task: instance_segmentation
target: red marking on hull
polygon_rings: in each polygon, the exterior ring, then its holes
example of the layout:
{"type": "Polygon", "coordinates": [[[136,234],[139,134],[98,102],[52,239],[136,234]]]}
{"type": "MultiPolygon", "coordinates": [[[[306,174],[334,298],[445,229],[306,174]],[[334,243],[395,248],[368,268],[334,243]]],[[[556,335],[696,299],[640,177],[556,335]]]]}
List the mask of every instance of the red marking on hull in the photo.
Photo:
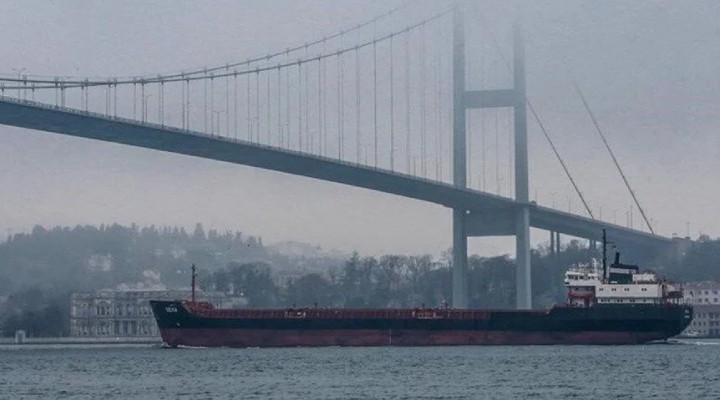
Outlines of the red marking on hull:
{"type": "Polygon", "coordinates": [[[550,345],[555,344],[578,345],[600,345],[636,344],[668,338],[663,332],[602,332],[592,331],[570,332],[528,332],[506,331],[440,331],[418,330],[376,330],[372,329],[354,330],[286,330],[174,328],[160,329],[164,342],[170,346],[227,347],[261,347],[332,346],[423,346],[446,345],[550,345]]]}

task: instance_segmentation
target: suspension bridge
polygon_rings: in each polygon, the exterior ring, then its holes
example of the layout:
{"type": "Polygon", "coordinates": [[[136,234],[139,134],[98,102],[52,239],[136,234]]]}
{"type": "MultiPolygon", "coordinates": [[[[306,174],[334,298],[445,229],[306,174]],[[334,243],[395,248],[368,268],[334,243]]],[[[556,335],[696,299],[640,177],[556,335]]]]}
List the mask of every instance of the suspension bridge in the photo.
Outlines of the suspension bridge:
{"type": "MultiPolygon", "coordinates": [[[[415,17],[404,16],[407,4],[348,29],[291,48],[224,65],[148,75],[96,77],[0,74],[0,124],[116,143],[234,163],[360,187],[442,205],[453,210],[453,255],[452,306],[467,308],[467,237],[508,236],[516,237],[517,279],[517,308],[531,308],[530,227],[550,231],[553,252],[560,248],[560,234],[600,241],[603,228],[614,241],[655,249],[668,247],[672,239],[655,234],[617,160],[612,156],[648,227],[649,233],[596,219],[526,93],[524,47],[521,26],[515,25],[510,54],[506,57],[498,40],[493,40],[501,61],[492,74],[508,76],[506,87],[470,90],[466,81],[469,75],[486,75],[482,53],[479,62],[470,62],[465,40],[467,12],[456,6],[415,17]],[[527,128],[527,110],[543,132],[587,212],[587,217],[538,205],[529,198],[527,128]],[[482,111],[482,122],[473,124],[468,119],[469,109],[482,111]]],[[[593,113],[577,88],[589,114],[593,113]]],[[[593,115],[599,135],[603,135],[593,115]]]]}

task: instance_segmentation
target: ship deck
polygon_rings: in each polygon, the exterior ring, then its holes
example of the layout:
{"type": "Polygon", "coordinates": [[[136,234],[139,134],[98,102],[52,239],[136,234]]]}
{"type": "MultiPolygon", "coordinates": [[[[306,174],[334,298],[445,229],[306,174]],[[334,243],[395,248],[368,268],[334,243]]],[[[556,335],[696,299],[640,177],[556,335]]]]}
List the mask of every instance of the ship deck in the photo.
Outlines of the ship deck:
{"type": "Polygon", "coordinates": [[[493,313],[542,314],[548,314],[551,310],[512,310],[508,309],[486,310],[475,310],[444,308],[380,309],[350,309],[328,308],[296,308],[274,309],[217,309],[206,303],[183,302],[183,306],[195,316],[210,318],[245,319],[309,318],[328,319],[447,319],[470,320],[487,319],[491,317],[493,313]]]}

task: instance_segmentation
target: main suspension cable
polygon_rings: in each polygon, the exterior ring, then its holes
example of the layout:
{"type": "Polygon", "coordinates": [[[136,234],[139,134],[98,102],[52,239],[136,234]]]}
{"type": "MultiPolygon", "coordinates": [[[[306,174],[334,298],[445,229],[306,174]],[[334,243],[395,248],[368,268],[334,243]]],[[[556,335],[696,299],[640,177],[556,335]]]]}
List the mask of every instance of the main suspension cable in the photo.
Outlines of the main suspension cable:
{"type": "MultiPolygon", "coordinates": [[[[199,68],[188,71],[173,72],[166,74],[160,74],[164,80],[195,75],[201,75],[206,76],[210,73],[225,69],[243,66],[249,67],[253,64],[262,61],[266,62],[283,55],[309,48],[344,35],[361,29],[371,24],[375,24],[379,21],[387,18],[406,8],[412,2],[408,0],[391,9],[364,22],[355,25],[347,29],[339,31],[321,38],[275,52],[250,58],[243,61],[236,62],[208,68],[208,67],[199,68]]],[[[103,80],[107,82],[108,79],[121,81],[128,80],[133,80],[151,82],[157,82],[158,73],[144,76],[128,76],[102,77],[96,80],[103,80]]],[[[66,78],[81,81],[86,77],[69,76],[53,77],[54,79],[66,78]]],[[[30,83],[38,81],[46,81],[46,79],[25,79],[25,82],[30,83]]],[[[49,78],[49,76],[41,75],[31,75],[40,78],[49,78]]],[[[1,76],[0,80],[6,80],[1,76]]],[[[92,83],[95,79],[89,81],[92,83]]],[[[19,83],[24,80],[18,80],[19,83]]]]}
{"type": "MultiPolygon", "coordinates": [[[[167,83],[185,80],[203,80],[222,77],[235,74],[242,75],[268,71],[277,68],[282,68],[294,66],[299,63],[311,63],[320,59],[333,57],[362,48],[376,45],[378,43],[403,34],[408,31],[415,29],[449,14],[453,10],[451,8],[446,10],[404,28],[358,44],[340,49],[334,52],[321,54],[306,58],[301,58],[295,61],[288,61],[278,64],[220,73],[211,75],[189,76],[185,74],[171,77],[151,78],[127,78],[116,80],[118,85],[159,83],[160,79],[167,83]]],[[[79,87],[102,86],[107,84],[107,80],[71,79],[60,81],[56,79],[29,79],[13,77],[0,77],[0,81],[15,82],[17,86],[5,86],[5,90],[24,90],[29,88],[20,84],[34,83],[43,85],[34,87],[36,89],[55,89],[59,85],[68,88],[79,87]]]]}
{"type": "Polygon", "coordinates": [[[575,89],[591,119],[596,130],[602,140],[612,159],[612,160],[616,167],[641,214],[651,233],[655,234],[654,230],[641,205],[640,204],[636,195],[618,161],[598,123],[598,122],[577,82],[574,78],[571,78],[575,89]]]}

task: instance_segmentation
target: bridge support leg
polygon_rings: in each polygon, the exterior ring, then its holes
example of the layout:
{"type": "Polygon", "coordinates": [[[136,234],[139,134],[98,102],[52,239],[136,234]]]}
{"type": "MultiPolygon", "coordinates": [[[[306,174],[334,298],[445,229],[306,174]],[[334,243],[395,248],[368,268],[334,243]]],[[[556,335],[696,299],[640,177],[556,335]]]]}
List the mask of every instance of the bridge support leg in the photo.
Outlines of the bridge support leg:
{"type": "MultiPolygon", "coordinates": [[[[453,182],[456,187],[466,188],[466,112],[464,100],[465,89],[465,57],[464,40],[465,36],[463,14],[457,6],[453,14],[454,23],[453,40],[453,182]]],[[[466,209],[453,209],[453,256],[452,279],[452,308],[467,308],[468,303],[467,292],[467,244],[466,209]]]]}
{"type": "MultiPolygon", "coordinates": [[[[513,90],[500,92],[506,95],[499,95],[497,91],[466,91],[465,68],[464,24],[462,11],[456,6],[453,16],[454,21],[453,42],[453,182],[456,187],[467,188],[466,139],[466,108],[514,107],[515,149],[515,189],[516,201],[519,206],[516,210],[514,232],[516,240],[517,278],[516,287],[518,309],[528,309],[532,308],[530,257],[528,158],[526,107],[526,92],[524,46],[519,21],[515,24],[514,37],[514,65],[513,90]]],[[[467,247],[466,210],[453,209],[453,308],[467,308],[467,247]]]]}
{"type": "Polygon", "coordinates": [[[530,243],[529,230],[529,208],[523,207],[518,213],[516,217],[516,260],[517,264],[516,277],[516,304],[518,309],[528,309],[532,308],[531,287],[530,243]]]}
{"type": "Polygon", "coordinates": [[[561,251],[561,240],[560,233],[558,232],[556,232],[556,252],[558,255],[561,251]]]}
{"type": "Polygon", "coordinates": [[[467,258],[467,237],[465,216],[466,212],[461,209],[453,209],[453,254],[452,277],[452,304],[453,308],[457,308],[464,309],[468,307],[468,284],[467,279],[468,273],[467,258]]]}
{"type": "Polygon", "coordinates": [[[529,192],[527,128],[526,109],[526,92],[524,46],[520,24],[519,15],[514,27],[514,74],[513,78],[515,95],[514,116],[515,138],[515,185],[516,201],[522,206],[517,210],[516,221],[516,248],[517,274],[516,287],[517,299],[516,308],[521,309],[532,309],[530,250],[529,221],[529,192]]]}

